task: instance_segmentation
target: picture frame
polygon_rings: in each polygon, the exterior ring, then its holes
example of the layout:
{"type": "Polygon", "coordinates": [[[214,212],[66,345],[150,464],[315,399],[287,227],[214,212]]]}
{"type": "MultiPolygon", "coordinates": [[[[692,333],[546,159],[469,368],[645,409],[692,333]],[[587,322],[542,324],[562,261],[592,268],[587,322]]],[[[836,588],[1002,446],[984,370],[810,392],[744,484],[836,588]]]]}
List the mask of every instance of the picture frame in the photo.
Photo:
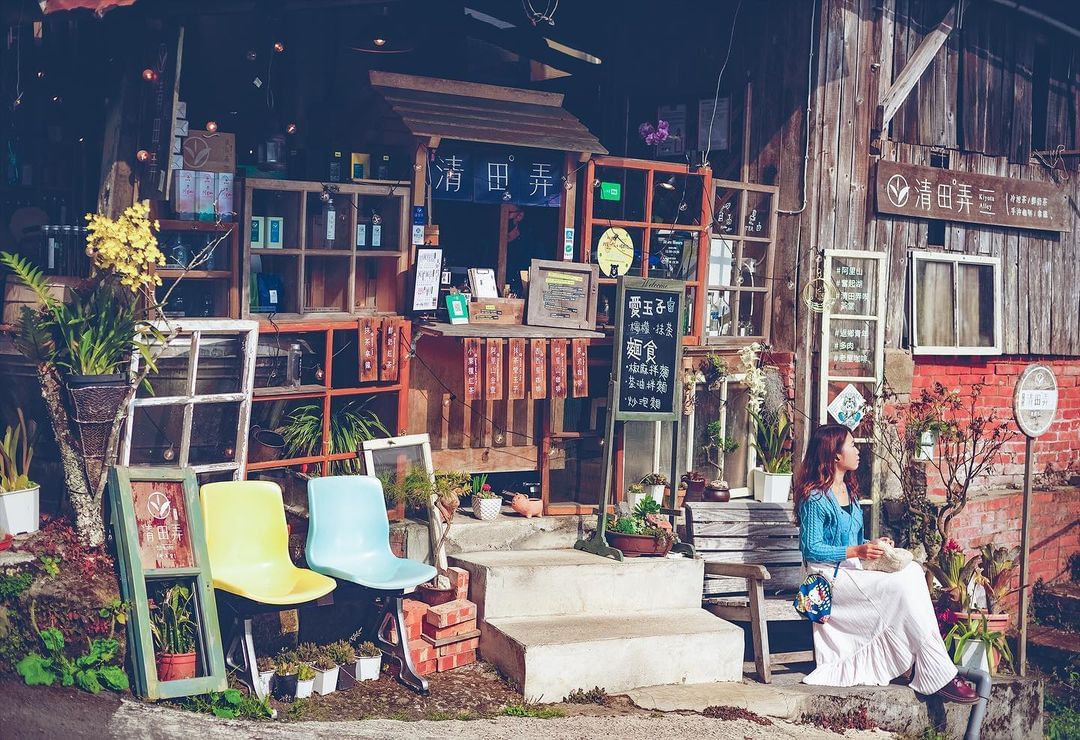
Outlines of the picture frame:
{"type": "Polygon", "coordinates": [[[534,326],[595,331],[599,275],[599,265],[549,260],[533,260],[530,266],[526,324],[534,326]]]}

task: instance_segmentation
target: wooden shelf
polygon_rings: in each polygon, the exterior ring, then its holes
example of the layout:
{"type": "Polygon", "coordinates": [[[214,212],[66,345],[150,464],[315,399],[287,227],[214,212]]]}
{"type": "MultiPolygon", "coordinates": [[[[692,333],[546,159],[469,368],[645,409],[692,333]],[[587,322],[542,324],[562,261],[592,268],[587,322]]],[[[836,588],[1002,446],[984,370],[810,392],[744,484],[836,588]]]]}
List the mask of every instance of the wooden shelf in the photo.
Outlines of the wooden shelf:
{"type": "Polygon", "coordinates": [[[299,386],[278,386],[255,388],[253,394],[253,399],[276,399],[298,397],[308,398],[314,395],[320,396],[324,394],[327,390],[326,386],[320,385],[303,385],[299,386]]]}
{"type": "Polygon", "coordinates": [[[271,255],[298,256],[304,254],[305,250],[289,248],[290,249],[280,248],[251,248],[250,251],[252,255],[271,255]]]}
{"type": "Polygon", "coordinates": [[[396,258],[400,257],[402,253],[400,251],[390,250],[358,250],[354,253],[359,257],[391,257],[396,258]]]}
{"type": "Polygon", "coordinates": [[[236,222],[224,222],[220,223],[212,222],[190,220],[168,219],[161,219],[157,219],[159,226],[159,231],[181,231],[183,230],[220,233],[235,229],[240,225],[236,222]]]}
{"type": "Polygon", "coordinates": [[[184,280],[193,279],[230,279],[232,276],[232,272],[227,270],[219,270],[207,271],[193,270],[185,272],[182,268],[157,269],[156,274],[164,279],[175,279],[183,277],[184,280]]]}

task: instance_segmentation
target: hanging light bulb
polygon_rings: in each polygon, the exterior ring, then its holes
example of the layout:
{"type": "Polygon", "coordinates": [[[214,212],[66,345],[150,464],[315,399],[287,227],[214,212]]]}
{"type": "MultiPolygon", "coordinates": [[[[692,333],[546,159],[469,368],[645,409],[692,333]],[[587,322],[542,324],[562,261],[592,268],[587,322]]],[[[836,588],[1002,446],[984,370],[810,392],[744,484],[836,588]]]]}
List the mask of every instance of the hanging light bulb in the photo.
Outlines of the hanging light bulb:
{"type": "Polygon", "coordinates": [[[156,71],[151,68],[145,68],[141,74],[143,80],[147,82],[152,82],[156,81],[158,76],[156,71]]]}
{"type": "Polygon", "coordinates": [[[381,224],[382,220],[381,216],[377,213],[373,211],[371,219],[372,224],[377,225],[381,224]]]}
{"type": "Polygon", "coordinates": [[[295,134],[298,129],[297,124],[293,122],[289,122],[286,127],[286,132],[291,135],[295,134]]]}
{"type": "Polygon", "coordinates": [[[325,371],[320,365],[315,372],[315,380],[321,383],[325,377],[325,371]]]}
{"type": "Polygon", "coordinates": [[[52,102],[55,104],[59,104],[62,103],[62,97],[59,95],[54,95],[52,98],[52,102]]]}
{"type": "Polygon", "coordinates": [[[386,39],[379,37],[375,37],[373,40],[373,44],[378,47],[382,47],[386,45],[387,41],[386,39]]]}
{"type": "Polygon", "coordinates": [[[218,129],[218,125],[216,121],[210,119],[205,125],[205,130],[211,133],[215,133],[218,129]]]}
{"type": "Polygon", "coordinates": [[[507,202],[511,201],[513,196],[509,190],[506,190],[502,195],[502,200],[506,202],[507,202]]]}
{"type": "Polygon", "coordinates": [[[672,191],[676,190],[675,177],[676,176],[672,175],[665,180],[657,184],[657,187],[667,190],[672,191]]]}
{"type": "Polygon", "coordinates": [[[174,447],[170,444],[162,453],[162,457],[165,461],[170,462],[174,460],[176,456],[176,452],[174,447]]]}
{"type": "Polygon", "coordinates": [[[136,157],[137,161],[142,162],[146,162],[149,160],[150,156],[148,151],[144,149],[137,150],[136,157]]]}
{"type": "Polygon", "coordinates": [[[36,74],[36,75],[38,79],[42,79],[44,78],[46,73],[42,70],[38,70],[36,74]]]}
{"type": "Polygon", "coordinates": [[[276,53],[283,53],[285,49],[284,43],[280,41],[274,41],[273,48],[276,53]]]}
{"type": "Polygon", "coordinates": [[[257,58],[257,54],[255,50],[249,49],[246,53],[246,59],[250,62],[254,62],[257,58]]]}

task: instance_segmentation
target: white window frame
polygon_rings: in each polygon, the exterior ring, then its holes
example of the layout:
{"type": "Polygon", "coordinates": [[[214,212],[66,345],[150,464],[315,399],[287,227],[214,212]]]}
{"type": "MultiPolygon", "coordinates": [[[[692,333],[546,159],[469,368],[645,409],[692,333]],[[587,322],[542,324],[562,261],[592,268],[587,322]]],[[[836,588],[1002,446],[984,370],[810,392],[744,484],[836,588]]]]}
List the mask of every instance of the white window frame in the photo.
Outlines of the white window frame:
{"type": "MultiPolygon", "coordinates": [[[[909,320],[909,328],[912,354],[919,355],[1001,355],[1003,346],[1003,279],[1001,258],[994,256],[978,256],[962,254],[911,250],[910,255],[910,298],[911,314],[909,320]],[[919,262],[937,262],[948,263],[953,266],[953,283],[954,295],[958,295],[958,265],[992,265],[994,272],[994,345],[985,347],[955,346],[919,346],[918,341],[918,291],[916,283],[919,262]]],[[[960,306],[958,300],[954,306],[954,336],[959,337],[959,328],[958,323],[960,306]]]]}
{"type": "MultiPolygon", "coordinates": [[[[182,408],[181,435],[178,454],[173,464],[177,467],[189,467],[197,473],[231,472],[234,481],[241,479],[247,463],[247,444],[255,369],[255,355],[258,338],[258,323],[254,321],[214,319],[177,319],[167,322],[157,322],[156,327],[166,334],[173,332],[190,337],[188,356],[186,391],[185,395],[136,397],[131,401],[126,419],[120,458],[121,465],[130,465],[135,411],[138,407],[169,406],[182,408]],[[198,404],[218,404],[239,403],[239,413],[234,460],[189,466],[189,458],[194,407],[198,404]],[[202,333],[236,335],[242,344],[243,356],[240,371],[240,390],[234,393],[200,394],[195,392],[199,361],[199,345],[202,333]]],[[[142,357],[138,352],[132,352],[131,373],[136,377],[142,357]]]]}
{"type": "MultiPolygon", "coordinates": [[[[753,446],[755,427],[748,415],[748,422],[740,441],[742,448],[745,452],[747,467],[747,485],[730,489],[731,498],[746,498],[751,496],[749,485],[749,473],[756,465],[756,451],[753,446]]],[[[721,434],[727,437],[727,405],[730,395],[729,384],[745,385],[745,373],[730,373],[720,382],[721,386],[719,390],[721,403],[719,420],[721,424],[721,434]]],[[[687,441],[682,470],[687,471],[694,471],[694,436],[697,419],[697,407],[695,403],[692,413],[687,417],[685,433],[687,441]]],[[[659,421],[657,424],[656,466],[659,465],[659,421]]]]}

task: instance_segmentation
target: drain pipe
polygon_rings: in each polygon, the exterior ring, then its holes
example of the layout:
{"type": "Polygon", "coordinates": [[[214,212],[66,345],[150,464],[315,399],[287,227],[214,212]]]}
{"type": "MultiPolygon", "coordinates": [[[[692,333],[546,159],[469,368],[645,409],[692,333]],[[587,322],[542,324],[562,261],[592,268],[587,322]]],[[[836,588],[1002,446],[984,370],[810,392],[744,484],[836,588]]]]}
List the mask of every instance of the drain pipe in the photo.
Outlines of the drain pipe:
{"type": "Polygon", "coordinates": [[[972,708],[963,740],[979,740],[987,705],[991,692],[991,676],[986,672],[978,669],[962,667],[958,667],[958,673],[961,677],[974,683],[979,700],[972,708]]]}

